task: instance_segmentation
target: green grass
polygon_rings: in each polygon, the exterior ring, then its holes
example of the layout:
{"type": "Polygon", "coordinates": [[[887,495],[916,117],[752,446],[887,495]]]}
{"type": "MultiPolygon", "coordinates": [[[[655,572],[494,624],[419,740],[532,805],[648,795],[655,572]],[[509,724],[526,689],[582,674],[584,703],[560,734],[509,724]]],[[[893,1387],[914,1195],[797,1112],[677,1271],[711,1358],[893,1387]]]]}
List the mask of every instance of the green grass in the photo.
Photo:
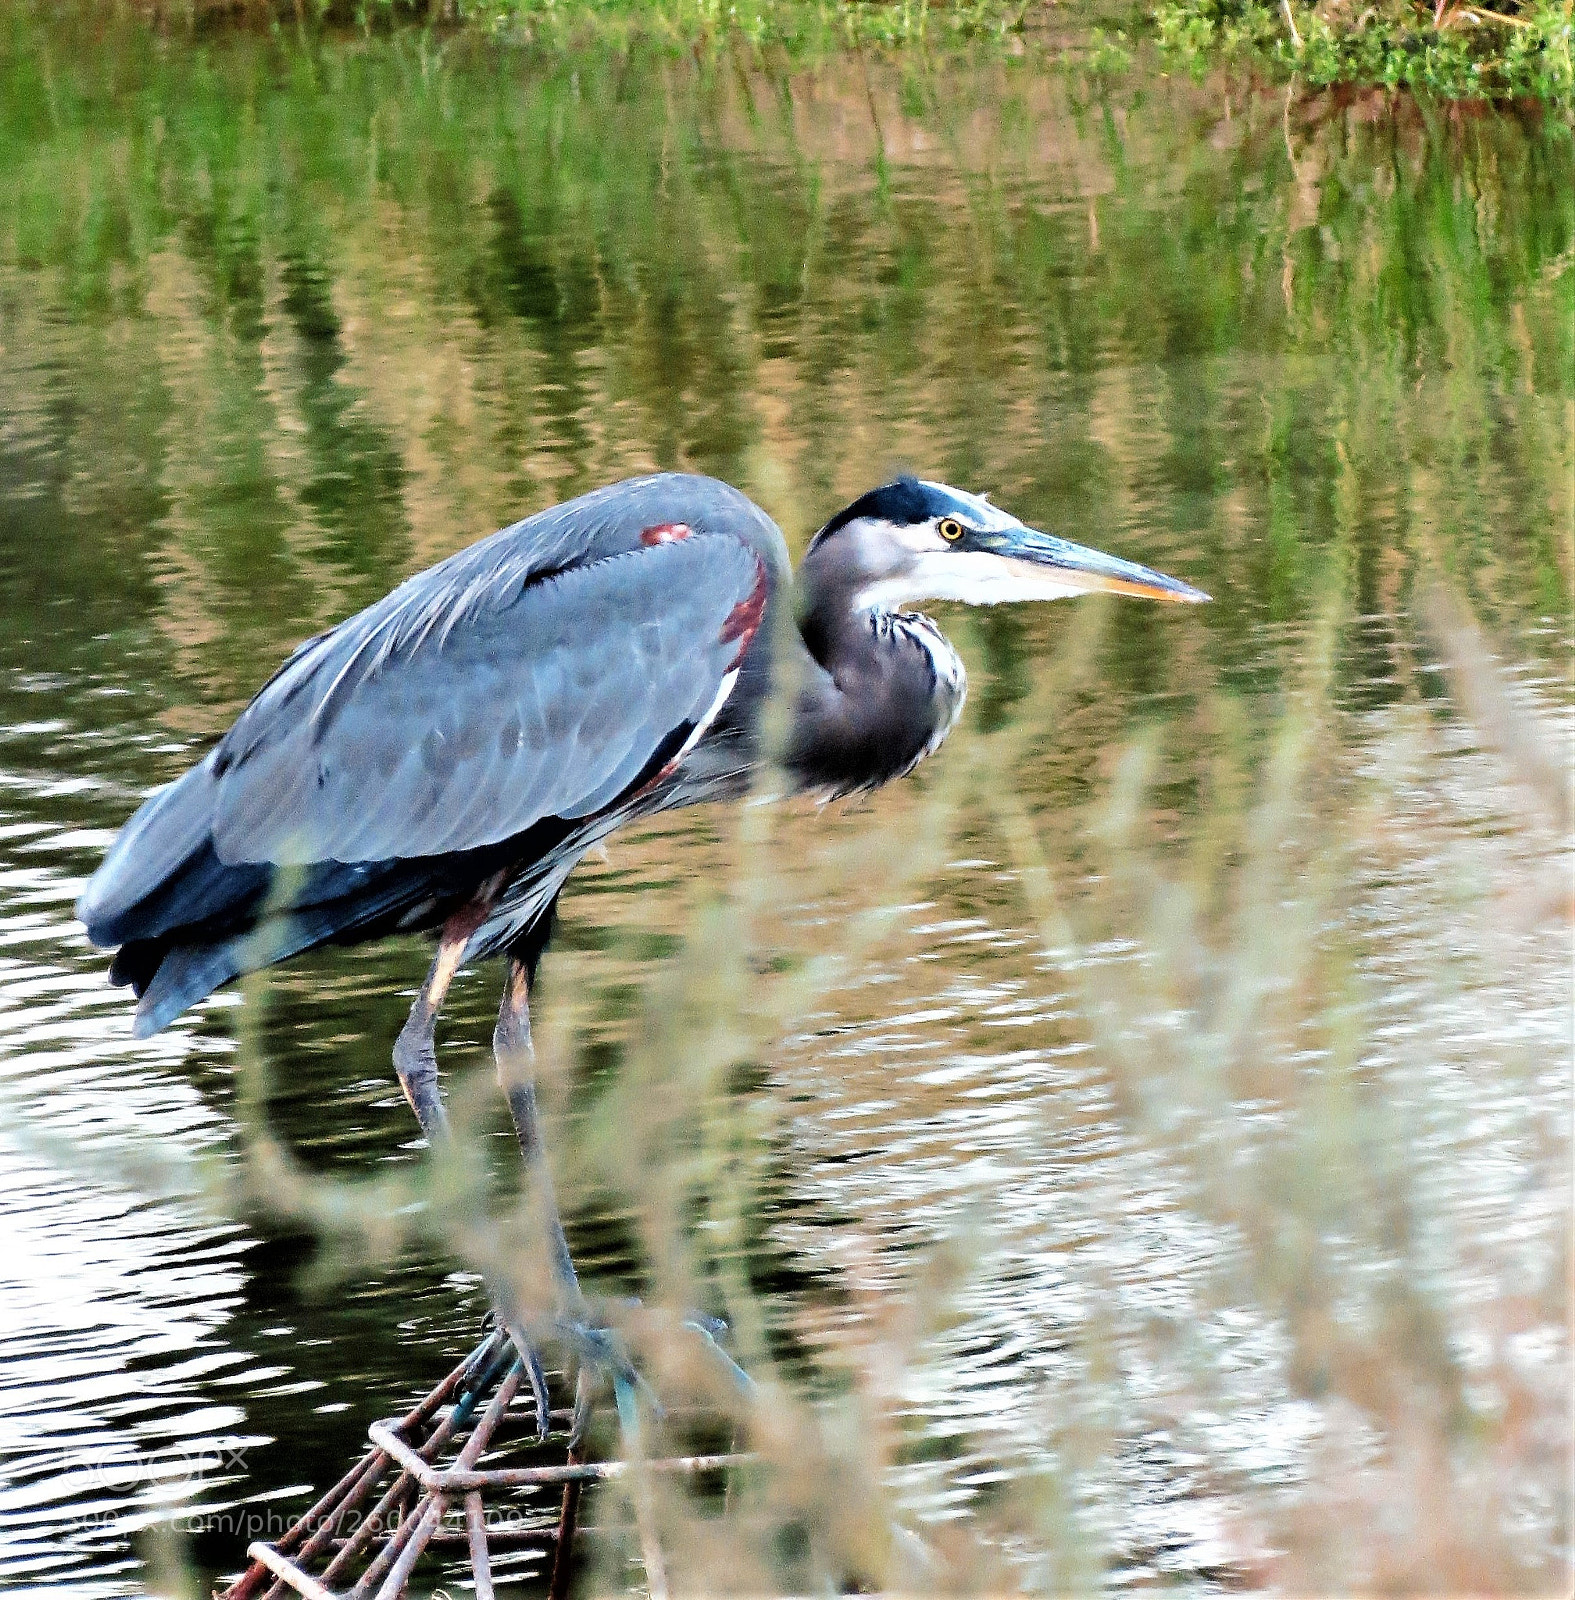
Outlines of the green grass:
{"type": "Polygon", "coordinates": [[[446,0],[456,17],[510,32],[521,32],[553,42],[586,34],[664,39],[687,47],[733,37],[754,45],[818,51],[864,44],[893,45],[1009,36],[1023,32],[1032,0],[816,0],[606,0],[446,0]]]}
{"type": "Polygon", "coordinates": [[[1409,91],[1446,100],[1540,100],[1565,111],[1575,108],[1574,0],[1505,0],[1489,8],[1454,0],[1317,0],[1143,0],[1122,25],[1109,30],[1092,11],[1047,0],[144,0],[135,8],[167,25],[206,26],[223,19],[265,19],[272,25],[343,25],[369,29],[411,24],[483,31],[557,51],[592,44],[657,43],[683,52],[737,44],[803,57],[862,47],[933,47],[994,42],[1019,51],[1023,41],[1053,42],[1099,77],[1126,71],[1139,44],[1154,40],[1164,56],[1199,74],[1223,62],[1320,87],[1345,85],[1409,91]]]}
{"type": "Polygon", "coordinates": [[[1534,98],[1568,110],[1575,102],[1575,72],[1572,68],[1572,9],[1570,0],[1505,0],[1500,8],[1473,7],[1462,0],[1439,0],[1435,6],[1400,0],[1364,5],[1358,0],[1323,0],[1313,7],[1284,0],[1276,7],[1259,0],[1160,0],[1152,13],[1162,49],[1200,72],[1221,59],[1254,61],[1296,74],[1314,87],[1344,84],[1408,90],[1447,100],[1534,98]]]}
{"type": "Polygon", "coordinates": [[[476,29],[558,49],[594,44],[665,43],[683,51],[736,41],[798,53],[820,54],[862,45],[894,46],[1019,36],[1048,14],[1043,0],[150,0],[136,8],[165,24],[209,24],[218,19],[263,17],[273,23],[351,25],[365,29],[412,23],[476,29]]]}

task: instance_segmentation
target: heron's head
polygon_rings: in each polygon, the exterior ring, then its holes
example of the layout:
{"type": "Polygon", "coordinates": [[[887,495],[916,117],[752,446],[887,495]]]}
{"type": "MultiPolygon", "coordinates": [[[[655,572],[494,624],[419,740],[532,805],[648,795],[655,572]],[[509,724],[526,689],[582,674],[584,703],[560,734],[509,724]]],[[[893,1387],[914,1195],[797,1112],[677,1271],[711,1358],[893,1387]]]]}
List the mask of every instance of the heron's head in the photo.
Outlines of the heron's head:
{"type": "Polygon", "coordinates": [[[1100,591],[1194,604],[1211,598],[1201,590],[1149,568],[1031,528],[984,498],[935,482],[905,477],[866,493],[830,520],[814,539],[805,567],[822,581],[834,575],[849,589],[855,607],[894,609],[929,599],[981,604],[1042,600],[1100,591]]]}

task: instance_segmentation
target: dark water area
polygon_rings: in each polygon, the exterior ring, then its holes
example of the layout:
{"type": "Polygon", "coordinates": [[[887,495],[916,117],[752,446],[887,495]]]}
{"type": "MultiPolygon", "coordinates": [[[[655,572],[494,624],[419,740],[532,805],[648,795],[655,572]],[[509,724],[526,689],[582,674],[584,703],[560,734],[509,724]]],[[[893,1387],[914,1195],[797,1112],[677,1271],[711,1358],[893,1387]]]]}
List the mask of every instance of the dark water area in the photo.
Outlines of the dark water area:
{"type": "MultiPolygon", "coordinates": [[[[267,1124],[305,1171],[342,1180],[417,1173],[422,1153],[387,1055],[428,955],[416,939],[312,956],[140,1043],[70,907],[119,823],[212,742],[290,648],[420,568],[524,513],[627,474],[670,466],[728,478],[774,514],[796,552],[831,511],[897,467],[990,493],[1027,522],[1185,576],[1213,605],[934,609],[970,665],[968,715],[913,783],[852,805],[684,814],[617,841],[573,881],[543,983],[553,1125],[571,1240],[590,1281],[654,1294],[641,1176],[682,1143],[618,1129],[718,903],[753,905],[751,973],[810,977],[765,1005],[718,1098],[753,1131],[741,1260],[772,1360],[833,1416],[851,1391],[886,1422],[872,1468],[894,1511],[977,1586],[1547,1589],[1569,1563],[1570,944],[1566,772],[1575,352],[1572,136],[1556,122],[1134,75],[1104,86],[1051,59],[836,59],[817,66],[611,54],[549,59],[461,40],[188,38],[0,18],[0,1584],[15,1595],[140,1593],[149,1531],[177,1519],[203,1575],[236,1571],[245,1538],[342,1472],[366,1433],[473,1343],[485,1300],[462,1256],[408,1236],[325,1246],[298,1219],[212,1199],[249,1126],[244,1061],[265,1064],[267,1124]],[[898,1309],[930,1295],[946,1314],[908,1328],[898,1309]]],[[[445,1069],[483,1105],[496,973],[462,978],[440,1034],[445,1069]]],[[[776,1581],[834,1585],[835,1560],[812,1538],[776,1581]]],[[[506,1191],[507,1128],[478,1111],[506,1191]]]]}

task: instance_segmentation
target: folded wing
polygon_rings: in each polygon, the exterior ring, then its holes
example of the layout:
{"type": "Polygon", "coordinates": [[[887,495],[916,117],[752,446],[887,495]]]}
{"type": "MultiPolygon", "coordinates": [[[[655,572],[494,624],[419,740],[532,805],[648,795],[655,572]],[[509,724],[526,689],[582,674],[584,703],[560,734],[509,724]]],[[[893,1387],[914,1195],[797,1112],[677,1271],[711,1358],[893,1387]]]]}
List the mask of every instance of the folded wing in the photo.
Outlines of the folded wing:
{"type": "Polygon", "coordinates": [[[122,946],[115,974],[146,996],[138,1031],[156,1027],[230,977],[319,943],[390,925],[409,906],[452,892],[474,859],[507,862],[509,842],[543,824],[555,837],[661,776],[720,710],[763,615],[776,565],[744,539],[708,532],[644,542],[635,534],[566,543],[498,536],[413,579],[371,608],[301,647],[257,696],[216,748],[181,779],[149,799],[125,828],[77,904],[94,943],[122,946]]]}
{"type": "Polygon", "coordinates": [[[500,843],[546,817],[581,818],[601,809],[676,752],[712,711],[741,649],[731,622],[766,582],[765,567],[750,548],[726,536],[708,536],[626,552],[519,587],[472,597],[459,620],[441,620],[386,646],[374,628],[326,639],[258,697],[216,752],[212,837],[224,864],[356,863],[448,854],[500,843]]]}

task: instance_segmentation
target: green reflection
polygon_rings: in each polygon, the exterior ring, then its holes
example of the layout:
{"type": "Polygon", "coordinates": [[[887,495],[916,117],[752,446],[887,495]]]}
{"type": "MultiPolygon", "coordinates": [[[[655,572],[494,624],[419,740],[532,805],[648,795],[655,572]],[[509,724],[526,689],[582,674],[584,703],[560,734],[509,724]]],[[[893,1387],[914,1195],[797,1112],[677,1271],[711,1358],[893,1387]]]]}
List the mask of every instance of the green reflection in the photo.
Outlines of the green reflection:
{"type": "MultiPolygon", "coordinates": [[[[57,462],[71,527],[57,572],[88,581],[132,563],[156,580],[121,626],[152,624],[167,640],[168,695],[211,729],[295,640],[454,546],[549,500],[654,463],[709,469],[760,493],[798,538],[841,498],[897,464],[989,488],[1044,526],[1184,571],[1220,597],[1205,619],[1216,664],[1253,682],[1264,670],[1253,627],[1300,623],[1331,559],[1355,586],[1358,610],[1401,610],[1419,563],[1442,562],[1494,624],[1518,630],[1564,602],[1558,515],[1568,507],[1570,134],[1556,125],[1496,116],[1444,127],[1413,109],[1370,124],[1316,101],[1294,113],[1249,99],[1231,115],[1187,84],[1128,84],[1095,105],[1037,66],[863,68],[843,61],[781,79],[615,55],[544,62],[458,41],[436,58],[406,38],[296,48],[240,37],[179,50],[125,27],[83,51],[12,13],[1,125],[8,382],[19,414],[57,462]]],[[[1123,619],[1111,633],[1113,689],[1141,697],[1166,683],[1175,622],[1123,619]]],[[[1000,696],[1058,622],[1037,618],[983,628],[1000,696]]]]}

